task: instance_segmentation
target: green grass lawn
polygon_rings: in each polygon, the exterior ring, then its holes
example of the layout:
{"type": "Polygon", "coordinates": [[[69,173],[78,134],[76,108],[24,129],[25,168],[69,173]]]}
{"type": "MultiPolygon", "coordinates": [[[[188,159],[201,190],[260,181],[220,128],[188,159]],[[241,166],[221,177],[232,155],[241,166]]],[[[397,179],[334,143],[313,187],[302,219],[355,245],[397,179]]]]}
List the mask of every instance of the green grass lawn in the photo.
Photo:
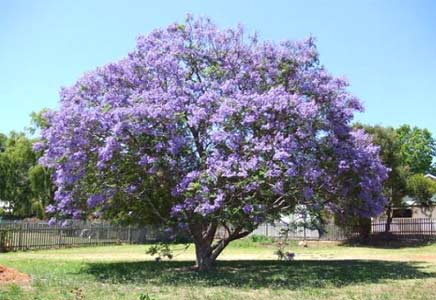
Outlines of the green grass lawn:
{"type": "Polygon", "coordinates": [[[136,245],[96,247],[11,253],[0,254],[0,264],[15,268],[32,276],[31,286],[0,286],[0,299],[26,300],[39,299],[105,300],[192,299],[269,299],[348,299],[425,299],[432,300],[436,299],[436,244],[401,248],[394,247],[378,248],[342,246],[330,243],[309,244],[309,248],[301,248],[294,244],[289,247],[296,255],[296,261],[282,262],[276,260],[274,246],[243,240],[234,242],[222,255],[215,271],[207,273],[199,273],[189,270],[194,258],[192,246],[184,252],[182,245],[175,245],[175,258],[171,261],[155,262],[152,257],[145,255],[146,246],[136,245]]]}

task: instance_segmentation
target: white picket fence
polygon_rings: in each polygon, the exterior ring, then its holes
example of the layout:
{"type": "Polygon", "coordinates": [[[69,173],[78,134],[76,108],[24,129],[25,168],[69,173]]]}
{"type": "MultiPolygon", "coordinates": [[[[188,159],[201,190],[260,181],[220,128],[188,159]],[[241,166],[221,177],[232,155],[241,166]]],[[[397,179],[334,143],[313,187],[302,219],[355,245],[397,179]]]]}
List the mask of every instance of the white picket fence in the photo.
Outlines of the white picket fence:
{"type": "Polygon", "coordinates": [[[358,234],[339,227],[333,224],[327,224],[322,231],[310,229],[306,227],[302,226],[293,227],[283,223],[273,224],[269,224],[265,223],[258,226],[259,227],[255,230],[251,233],[257,235],[262,235],[275,238],[283,237],[283,231],[287,232],[287,236],[289,239],[302,240],[345,240],[358,234]]]}

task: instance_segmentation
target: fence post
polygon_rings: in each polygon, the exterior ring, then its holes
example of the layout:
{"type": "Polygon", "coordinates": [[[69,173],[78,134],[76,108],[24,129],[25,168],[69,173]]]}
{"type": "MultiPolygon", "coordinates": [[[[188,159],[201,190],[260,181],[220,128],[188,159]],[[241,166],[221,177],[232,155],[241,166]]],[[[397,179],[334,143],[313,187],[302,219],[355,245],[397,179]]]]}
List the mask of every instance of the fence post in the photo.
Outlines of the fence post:
{"type": "Polygon", "coordinates": [[[58,247],[61,248],[62,242],[62,229],[60,228],[58,228],[59,237],[58,240],[58,247]]]}
{"type": "Polygon", "coordinates": [[[433,234],[433,220],[431,217],[430,222],[430,235],[432,238],[433,234]]]}
{"type": "Polygon", "coordinates": [[[128,229],[128,243],[131,244],[132,244],[131,228],[131,227],[129,224],[128,229]]]}
{"type": "Polygon", "coordinates": [[[21,251],[22,247],[22,240],[23,228],[23,224],[20,224],[19,229],[19,236],[18,247],[21,251]]]}

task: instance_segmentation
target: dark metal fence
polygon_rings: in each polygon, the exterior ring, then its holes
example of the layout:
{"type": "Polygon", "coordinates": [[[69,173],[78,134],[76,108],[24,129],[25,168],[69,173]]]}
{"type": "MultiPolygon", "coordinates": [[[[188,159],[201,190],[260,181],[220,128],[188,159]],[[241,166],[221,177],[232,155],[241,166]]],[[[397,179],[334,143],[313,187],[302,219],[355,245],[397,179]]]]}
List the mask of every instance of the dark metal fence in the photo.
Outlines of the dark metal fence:
{"type": "Polygon", "coordinates": [[[46,223],[4,222],[0,223],[0,250],[7,251],[56,248],[60,248],[87,245],[98,245],[113,244],[127,242],[132,242],[132,228],[112,226],[104,224],[75,224],[68,226],[51,226],[46,223]]]}
{"type": "MultiPolygon", "coordinates": [[[[406,236],[436,236],[436,219],[428,218],[394,218],[391,223],[389,232],[393,235],[406,236]]],[[[386,228],[386,219],[381,219],[372,222],[371,227],[371,231],[373,234],[384,233],[386,228]]]]}
{"type": "MultiPolygon", "coordinates": [[[[124,243],[139,244],[152,243],[162,241],[169,241],[174,240],[175,236],[165,231],[162,227],[152,226],[137,227],[123,226],[117,226],[105,223],[95,223],[73,222],[66,226],[54,225],[50,225],[46,222],[32,222],[32,223],[20,221],[2,221],[0,224],[0,252],[8,251],[59,248],[63,248],[79,246],[93,246],[124,243]]],[[[176,238],[181,238],[179,234],[176,238]]]]}
{"type": "MultiPolygon", "coordinates": [[[[93,223],[73,222],[66,226],[52,226],[45,222],[0,221],[0,252],[5,251],[58,248],[90,245],[91,246],[126,243],[135,244],[140,244],[179,240],[184,242],[189,241],[189,237],[182,233],[175,234],[165,231],[163,227],[155,226],[132,227],[116,226],[105,223],[93,223]]],[[[314,230],[303,226],[291,227],[283,223],[276,224],[262,224],[251,233],[276,238],[282,237],[285,230],[289,239],[302,240],[326,240],[339,241],[359,237],[359,232],[342,228],[332,224],[328,224],[321,230],[314,230]]],[[[423,237],[436,237],[436,219],[423,218],[419,219],[409,218],[394,218],[390,227],[390,235],[398,238],[423,237]]],[[[370,235],[375,236],[385,232],[386,220],[372,220],[370,235]]],[[[225,234],[224,230],[217,232],[225,234]]]]}

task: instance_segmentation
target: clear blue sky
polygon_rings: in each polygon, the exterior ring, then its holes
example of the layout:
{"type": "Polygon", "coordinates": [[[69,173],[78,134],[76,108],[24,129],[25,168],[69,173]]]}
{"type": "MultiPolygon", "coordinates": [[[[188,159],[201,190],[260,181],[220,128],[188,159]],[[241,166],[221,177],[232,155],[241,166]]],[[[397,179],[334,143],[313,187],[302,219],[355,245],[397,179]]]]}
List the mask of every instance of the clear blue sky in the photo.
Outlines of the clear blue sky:
{"type": "Polygon", "coordinates": [[[21,130],[29,124],[29,114],[45,107],[57,108],[59,87],[73,84],[83,72],[125,56],[134,46],[136,36],[177,21],[183,21],[186,13],[210,16],[219,26],[232,26],[242,22],[250,31],[259,31],[261,38],[275,40],[300,39],[313,34],[317,39],[322,62],[333,74],[346,76],[352,84],[351,91],[363,100],[367,111],[357,116],[357,120],[368,123],[394,126],[405,123],[428,128],[436,135],[436,0],[397,1],[391,0],[331,1],[223,1],[108,1],[62,1],[58,0],[48,1],[14,1],[0,0],[0,131],[21,130]]]}

